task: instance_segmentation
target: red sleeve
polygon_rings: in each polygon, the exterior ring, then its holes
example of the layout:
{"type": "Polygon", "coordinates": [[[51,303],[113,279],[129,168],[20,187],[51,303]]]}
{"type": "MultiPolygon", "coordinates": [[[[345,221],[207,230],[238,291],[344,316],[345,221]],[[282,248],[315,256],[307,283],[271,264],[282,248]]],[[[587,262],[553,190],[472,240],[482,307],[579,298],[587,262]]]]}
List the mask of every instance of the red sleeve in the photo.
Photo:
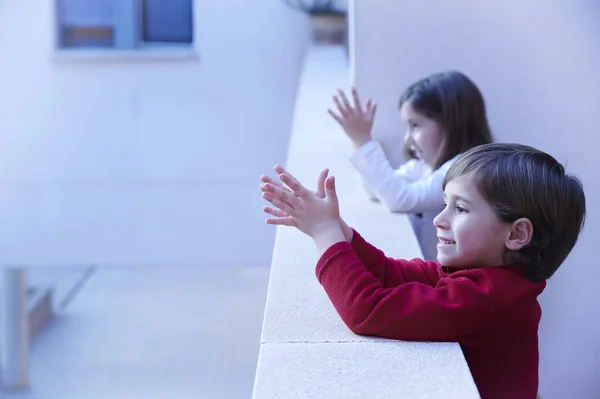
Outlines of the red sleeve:
{"type": "Polygon", "coordinates": [[[355,252],[358,258],[369,272],[386,287],[394,287],[400,284],[408,282],[418,282],[432,286],[435,286],[439,279],[438,264],[434,262],[415,259],[409,261],[405,260],[398,260],[388,257],[380,250],[365,241],[363,237],[357,232],[353,230],[352,248],[355,252]]]}
{"type": "Polygon", "coordinates": [[[319,259],[316,271],[317,277],[343,321],[351,331],[357,334],[404,340],[445,341],[460,342],[478,333],[487,324],[491,311],[491,290],[487,282],[476,273],[472,273],[467,276],[441,278],[434,287],[418,282],[408,282],[392,288],[386,287],[370,273],[347,241],[333,244],[319,259]]]}

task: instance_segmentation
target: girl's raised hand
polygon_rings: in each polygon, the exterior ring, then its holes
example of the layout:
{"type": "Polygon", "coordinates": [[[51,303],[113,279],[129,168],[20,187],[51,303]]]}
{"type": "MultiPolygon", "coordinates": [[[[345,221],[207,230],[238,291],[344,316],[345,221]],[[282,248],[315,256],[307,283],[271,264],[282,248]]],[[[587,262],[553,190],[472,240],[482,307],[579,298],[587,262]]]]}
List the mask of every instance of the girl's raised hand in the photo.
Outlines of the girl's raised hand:
{"type": "Polygon", "coordinates": [[[376,114],[377,104],[372,102],[370,97],[366,102],[363,109],[360,102],[356,88],[352,87],[351,91],[353,100],[353,104],[351,104],[342,90],[338,90],[338,94],[333,96],[333,100],[339,113],[335,113],[332,109],[328,109],[329,114],[337,121],[351,140],[356,149],[372,139],[371,132],[375,115],[376,114]]]}

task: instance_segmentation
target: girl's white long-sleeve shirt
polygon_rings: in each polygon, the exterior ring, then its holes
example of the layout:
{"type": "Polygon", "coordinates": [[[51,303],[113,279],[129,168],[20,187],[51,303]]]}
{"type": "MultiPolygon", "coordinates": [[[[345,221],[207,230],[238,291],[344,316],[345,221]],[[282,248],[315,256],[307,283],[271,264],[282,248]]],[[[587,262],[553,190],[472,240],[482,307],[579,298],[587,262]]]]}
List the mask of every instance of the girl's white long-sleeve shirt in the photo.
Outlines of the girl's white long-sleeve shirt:
{"type": "Polygon", "coordinates": [[[433,221],[435,217],[444,207],[442,184],[448,169],[456,157],[446,162],[434,171],[422,161],[415,159],[410,160],[396,170],[391,166],[379,142],[372,140],[359,148],[349,160],[356,169],[369,196],[385,205],[390,211],[411,214],[419,214],[419,217],[411,216],[411,222],[425,258],[434,260],[437,255],[437,236],[433,221]]]}
{"type": "Polygon", "coordinates": [[[364,183],[369,194],[381,202],[392,212],[416,213],[438,208],[444,204],[442,185],[446,173],[455,158],[449,160],[433,172],[430,167],[420,160],[412,159],[397,169],[392,168],[382,148],[378,142],[372,140],[359,148],[350,159],[351,162],[359,174],[364,183]]]}

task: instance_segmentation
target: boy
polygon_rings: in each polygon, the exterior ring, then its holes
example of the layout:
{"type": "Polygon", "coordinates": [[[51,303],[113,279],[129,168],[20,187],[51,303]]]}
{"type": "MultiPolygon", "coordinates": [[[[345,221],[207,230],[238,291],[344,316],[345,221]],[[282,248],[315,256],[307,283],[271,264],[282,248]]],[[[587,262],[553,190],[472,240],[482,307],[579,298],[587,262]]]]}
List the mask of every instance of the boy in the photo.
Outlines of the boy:
{"type": "Polygon", "coordinates": [[[536,298],[544,290],[545,282],[563,262],[575,244],[585,219],[585,198],[581,183],[576,178],[566,174],[562,165],[549,155],[531,147],[514,144],[486,144],[467,151],[454,162],[448,171],[443,184],[446,207],[434,220],[439,237],[437,262],[415,259],[408,261],[388,258],[346,225],[340,217],[333,177],[326,177],[327,171],[320,173],[317,193],[310,192],[280,166],[275,169],[289,190],[263,175],[262,195],[278,209],[265,207],[266,212],[277,217],[266,219],[269,224],[294,226],[315,240],[320,257],[316,269],[317,277],[344,322],[354,333],[402,340],[451,341],[460,344],[482,398],[535,398],[538,386],[538,348],[537,331],[542,312],[536,298]]]}

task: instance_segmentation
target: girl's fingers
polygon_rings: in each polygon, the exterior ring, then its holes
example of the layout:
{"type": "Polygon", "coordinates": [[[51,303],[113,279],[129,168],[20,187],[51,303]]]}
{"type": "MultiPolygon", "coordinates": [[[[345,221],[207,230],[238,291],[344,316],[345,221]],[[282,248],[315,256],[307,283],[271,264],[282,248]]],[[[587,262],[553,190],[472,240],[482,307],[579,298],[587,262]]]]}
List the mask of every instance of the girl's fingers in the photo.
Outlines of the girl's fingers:
{"type": "Polygon", "coordinates": [[[339,91],[338,89],[338,94],[340,97],[342,101],[343,106],[346,108],[346,112],[348,113],[352,113],[353,110],[344,92],[340,89],[339,91]]]}
{"type": "Polygon", "coordinates": [[[359,98],[356,88],[353,87],[351,91],[352,93],[354,105],[354,107],[361,115],[363,112],[359,98]]]}
{"type": "Polygon", "coordinates": [[[373,120],[375,116],[377,109],[377,105],[378,104],[374,103],[369,113],[369,119],[373,120]]]}
{"type": "Polygon", "coordinates": [[[346,107],[342,105],[340,101],[337,96],[334,96],[333,99],[335,104],[338,109],[338,110],[342,116],[342,117],[346,117],[349,115],[350,111],[346,109],[346,107]]]}
{"type": "Polygon", "coordinates": [[[336,114],[330,109],[328,109],[328,113],[343,127],[343,122],[342,117],[336,114]]]}

